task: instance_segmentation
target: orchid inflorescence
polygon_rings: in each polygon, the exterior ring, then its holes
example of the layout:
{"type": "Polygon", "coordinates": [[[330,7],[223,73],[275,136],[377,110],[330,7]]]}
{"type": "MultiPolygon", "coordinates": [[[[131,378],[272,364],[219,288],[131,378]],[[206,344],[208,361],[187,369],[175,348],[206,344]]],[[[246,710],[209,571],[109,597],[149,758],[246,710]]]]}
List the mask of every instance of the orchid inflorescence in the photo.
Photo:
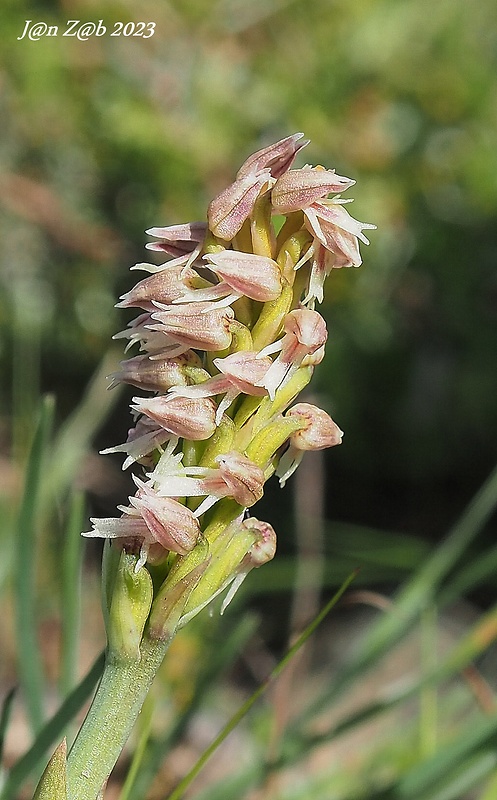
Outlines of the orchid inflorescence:
{"type": "Polygon", "coordinates": [[[186,575],[194,575],[182,609],[181,625],[231,583],[228,601],[247,572],[273,558],[277,538],[271,525],[247,516],[247,510],[261,498],[265,481],[275,472],[282,486],[298,466],[304,451],[331,447],[341,442],[342,432],[326,412],[306,402],[291,405],[323,358],[327,334],[326,322],[314,306],[322,301],[324,281],[332,269],[360,265],[359,241],[369,243],[362,230],[375,228],[351,218],[340,195],[355,182],[321,166],[290,169],[297,153],[308,143],[299,132],[255,153],[244,162],[235,180],[208,205],[207,221],[153,228],[146,232],[157,240],[145,246],[169,259],[161,265],[141,263],[132,268],[151,273],[121,298],[118,308],[140,308],[140,315],[115,337],[127,339],[129,348],[137,344],[141,353],[122,362],[120,371],[112,376],[112,386],[123,382],[153,394],[132,399],[134,422],[126,442],[103,452],[123,452],[125,468],[139,461],[143,472],[134,478],[137,489],[119,518],[92,519],[93,530],[83,535],[116,540],[124,551],[137,554],[135,572],[163,565],[163,583],[157,595],[163,600],[186,575]]]}

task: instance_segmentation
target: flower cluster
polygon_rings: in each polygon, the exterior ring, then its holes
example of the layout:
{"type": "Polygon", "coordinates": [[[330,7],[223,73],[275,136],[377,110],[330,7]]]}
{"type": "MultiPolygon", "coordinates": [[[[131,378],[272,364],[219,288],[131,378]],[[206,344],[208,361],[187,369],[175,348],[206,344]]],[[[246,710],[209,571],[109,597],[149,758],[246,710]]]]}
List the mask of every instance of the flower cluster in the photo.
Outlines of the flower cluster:
{"type": "Polygon", "coordinates": [[[138,344],[140,353],[123,362],[111,385],[125,382],[152,395],[132,398],[133,425],[125,443],[106,451],[125,454],[124,469],[138,461],[143,471],[135,478],[136,492],[118,518],[94,519],[87,535],[117,540],[125,552],[137,553],[136,572],[146,565],[167,565],[159,595],[163,598],[186,575],[196,573],[182,611],[183,622],[232,582],[232,591],[251,568],[263,564],[274,556],[276,537],[272,527],[246,514],[262,495],[265,481],[276,472],[282,486],[297,467],[305,451],[333,446],[341,442],[342,432],[326,412],[308,403],[292,404],[323,357],[327,334],[326,322],[314,306],[323,299],[323,282],[333,268],[360,265],[359,240],[369,243],[362,231],[375,226],[358,222],[349,215],[339,194],[355,182],[321,166],[291,169],[296,153],[308,143],[299,132],[255,153],[243,163],[234,182],[209,204],[206,221],[147,230],[155,240],[147,248],[168,258],[162,265],[141,263],[132,268],[150,273],[120,299],[119,307],[140,309],[139,316],[115,338],[128,339],[128,348],[138,344]]]}

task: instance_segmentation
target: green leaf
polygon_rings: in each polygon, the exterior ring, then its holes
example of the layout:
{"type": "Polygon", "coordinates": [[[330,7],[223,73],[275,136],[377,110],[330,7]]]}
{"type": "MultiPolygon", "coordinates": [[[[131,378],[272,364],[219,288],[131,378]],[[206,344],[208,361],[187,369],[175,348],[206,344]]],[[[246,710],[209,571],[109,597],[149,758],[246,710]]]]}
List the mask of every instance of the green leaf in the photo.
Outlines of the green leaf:
{"type": "Polygon", "coordinates": [[[43,400],[27,466],[25,483],[16,532],[16,560],[14,581],[15,595],[16,625],[20,682],[26,704],[29,721],[33,732],[38,731],[43,721],[42,702],[44,680],[36,629],[36,607],[34,559],[36,548],[37,526],[41,488],[54,411],[54,399],[48,395],[43,400]]]}

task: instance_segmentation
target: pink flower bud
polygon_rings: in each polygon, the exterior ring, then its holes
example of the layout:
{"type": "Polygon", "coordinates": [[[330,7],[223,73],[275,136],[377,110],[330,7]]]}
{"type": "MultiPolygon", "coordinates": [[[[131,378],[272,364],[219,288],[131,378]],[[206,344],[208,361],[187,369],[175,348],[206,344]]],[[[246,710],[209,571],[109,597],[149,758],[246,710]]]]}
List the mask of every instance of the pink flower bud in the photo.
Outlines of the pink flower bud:
{"type": "Polygon", "coordinates": [[[269,357],[260,356],[256,353],[252,351],[239,351],[224,358],[218,358],[214,359],[213,363],[230,381],[239,391],[249,395],[254,395],[265,394],[265,390],[261,387],[260,383],[272,363],[269,357]]]}
{"type": "Polygon", "coordinates": [[[272,560],[275,554],[277,541],[274,529],[269,523],[261,521],[253,517],[251,517],[243,521],[242,526],[247,530],[257,533],[258,539],[248,552],[246,561],[250,567],[258,567],[272,560]]]}
{"type": "Polygon", "coordinates": [[[296,153],[308,144],[310,140],[302,139],[304,133],[296,133],[264,148],[255,152],[241,166],[237,174],[237,180],[265,169],[269,169],[273,177],[277,178],[289,169],[295,157],[296,153]]]}
{"type": "Polygon", "coordinates": [[[154,251],[163,252],[176,257],[192,253],[196,250],[200,250],[201,245],[204,241],[207,229],[207,225],[202,222],[197,222],[193,223],[181,224],[164,227],[154,227],[147,230],[146,233],[152,236],[162,239],[164,241],[147,243],[146,248],[154,251]]]}
{"type": "Polygon", "coordinates": [[[293,446],[300,450],[319,450],[341,444],[343,433],[329,415],[323,410],[309,403],[299,403],[289,409],[286,415],[291,417],[296,416],[301,418],[306,423],[304,427],[290,436],[290,441],[293,446]]]}
{"type": "Polygon", "coordinates": [[[205,496],[205,499],[195,511],[195,516],[199,517],[221,498],[230,497],[245,508],[251,506],[262,496],[265,477],[263,470],[246,456],[236,451],[231,451],[215,458],[215,462],[219,465],[215,468],[197,467],[182,467],[178,462],[178,457],[166,452],[161,457],[156,467],[149,477],[159,495],[166,497],[184,497],[205,496]]]}
{"type": "Polygon", "coordinates": [[[144,414],[154,420],[163,428],[175,436],[192,440],[203,440],[209,438],[214,432],[216,428],[215,417],[216,406],[212,400],[205,398],[189,398],[170,395],[150,398],[134,398],[131,407],[134,411],[144,414]]]}
{"type": "Polygon", "coordinates": [[[334,170],[328,170],[318,167],[307,167],[300,169],[288,171],[277,180],[272,190],[271,197],[272,204],[275,212],[285,214],[307,208],[315,201],[325,197],[329,194],[343,191],[354,185],[355,181],[348,178],[337,175],[334,170]]]}
{"type": "Polygon", "coordinates": [[[265,302],[277,299],[282,292],[281,272],[277,263],[269,257],[262,256],[230,250],[225,250],[214,254],[209,254],[203,257],[209,263],[209,267],[236,292],[257,301],[265,302]]]}
{"type": "Polygon", "coordinates": [[[213,308],[211,303],[192,303],[177,306],[156,312],[151,316],[161,324],[150,326],[152,330],[164,333],[188,348],[200,349],[208,351],[224,350],[231,344],[232,335],[230,329],[230,324],[234,317],[234,312],[230,307],[222,308],[213,308]]]}
{"type": "Polygon", "coordinates": [[[291,434],[289,438],[290,446],[281,458],[275,474],[280,478],[280,485],[284,486],[289,477],[295,472],[302,459],[305,450],[319,450],[341,444],[343,433],[327,413],[315,406],[307,403],[299,403],[291,408],[284,417],[296,417],[301,419],[303,424],[299,430],[291,434]]]}
{"type": "Polygon", "coordinates": [[[224,240],[229,241],[233,239],[253,210],[257,199],[263,188],[267,186],[270,176],[269,170],[264,170],[255,174],[251,173],[236,181],[220,193],[209,205],[207,214],[209,227],[214,235],[224,240]]]}

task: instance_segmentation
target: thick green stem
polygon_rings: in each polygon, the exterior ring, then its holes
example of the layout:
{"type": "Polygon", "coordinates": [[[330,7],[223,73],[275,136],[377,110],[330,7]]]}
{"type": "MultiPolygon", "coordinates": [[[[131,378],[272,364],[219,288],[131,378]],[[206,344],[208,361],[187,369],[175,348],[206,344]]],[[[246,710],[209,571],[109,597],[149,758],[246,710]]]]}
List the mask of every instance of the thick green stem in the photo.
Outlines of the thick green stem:
{"type": "Polygon", "coordinates": [[[140,649],[142,654],[140,662],[129,659],[118,660],[114,657],[108,657],[102,678],[86,718],[75,740],[68,757],[67,783],[69,800],[95,800],[112,770],[128,738],[141,709],[156,673],[162,662],[171,640],[152,640],[145,635],[140,649]]]}

